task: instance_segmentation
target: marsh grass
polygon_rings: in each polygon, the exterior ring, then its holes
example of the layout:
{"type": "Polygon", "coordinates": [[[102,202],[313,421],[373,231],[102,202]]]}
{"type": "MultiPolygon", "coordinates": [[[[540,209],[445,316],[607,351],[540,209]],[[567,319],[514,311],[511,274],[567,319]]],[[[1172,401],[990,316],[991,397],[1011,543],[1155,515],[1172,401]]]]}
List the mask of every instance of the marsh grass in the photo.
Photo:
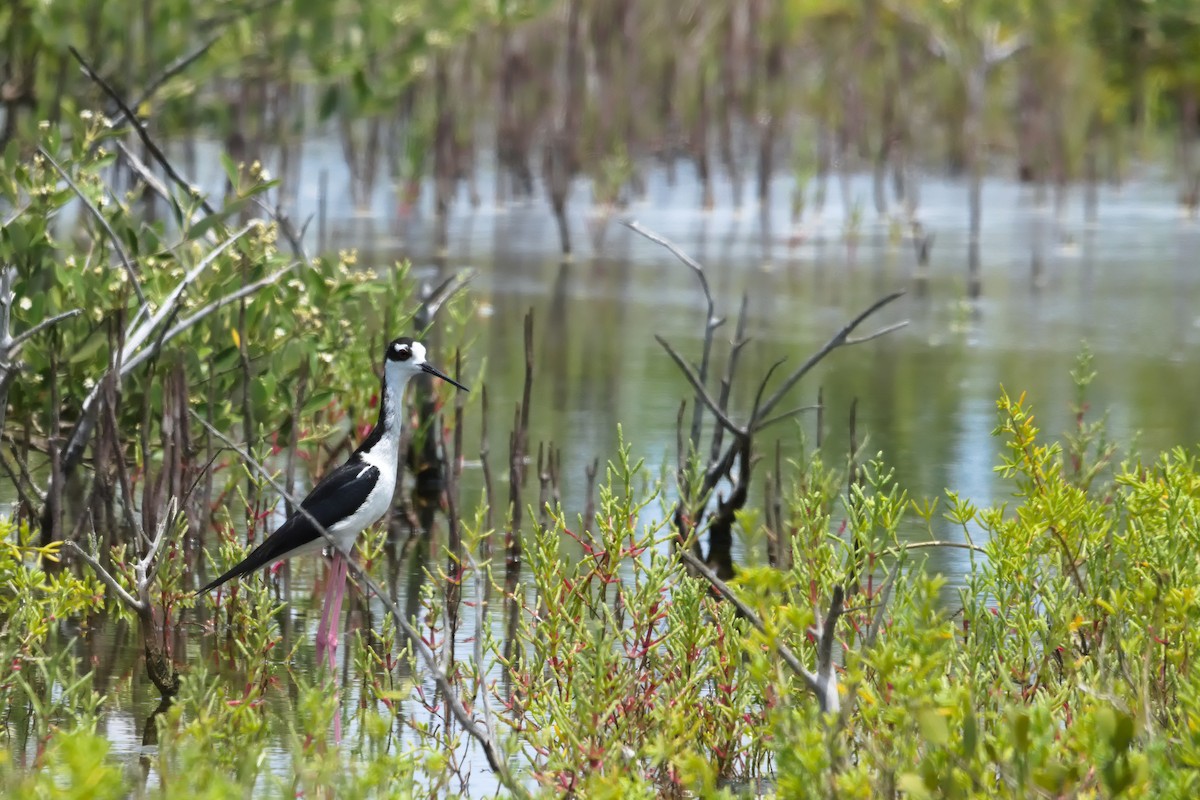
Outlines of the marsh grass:
{"type": "MultiPolygon", "coordinates": [[[[1012,506],[981,509],[951,495],[945,513],[965,526],[978,548],[957,604],[944,603],[941,579],[920,569],[918,549],[904,550],[895,529],[912,505],[881,461],[868,462],[854,493],[828,492],[815,456],[787,504],[797,528],[790,568],[744,568],[733,587],[766,626],[758,631],[672,557],[670,524],[644,525],[648,506],[670,519],[663,485],[622,449],[601,480],[593,533],[585,535],[560,512],[549,514],[527,542],[528,582],[509,588],[494,584],[489,563],[473,557],[466,571],[465,607],[475,608],[477,581],[501,608],[514,604],[518,623],[511,643],[488,621],[450,666],[454,686],[477,715],[487,692],[504,749],[525,790],[557,796],[716,796],[755,787],[780,796],[1029,796],[1034,795],[1187,796],[1194,787],[1200,701],[1194,669],[1197,568],[1193,560],[1200,481],[1193,457],[1175,450],[1148,464],[1132,460],[1105,468],[1098,493],[1087,492],[1063,447],[1040,436],[1027,403],[1005,396],[998,402],[1000,467],[1014,487],[1012,506]],[[842,711],[824,715],[777,655],[781,642],[811,663],[814,610],[854,557],[840,518],[870,556],[861,592],[850,595],[838,636],[842,711]],[[899,554],[904,566],[882,587],[899,554]]],[[[470,747],[385,617],[348,639],[357,691],[353,706],[337,702],[327,675],[298,668],[298,653],[281,645],[280,607],[267,584],[249,580],[224,607],[212,652],[219,673],[200,660],[187,663],[177,699],[158,719],[150,787],[143,789],[111,755],[97,724],[111,700],[89,690],[90,673],[54,641],[58,621],[103,608],[103,595],[93,580],[62,569],[50,579],[37,566],[48,553],[28,543],[30,533],[10,525],[4,541],[5,607],[4,658],[21,669],[2,684],[6,702],[4,789],[53,796],[240,796],[251,786],[266,796],[282,791],[322,796],[473,796],[494,786],[469,757],[470,747]],[[329,735],[334,714],[352,717],[351,733],[339,748],[329,735]],[[18,756],[25,737],[37,744],[18,756]]],[[[424,642],[447,659],[450,638],[438,583],[425,582],[415,617],[424,642]]],[[[477,553],[483,531],[471,524],[463,547],[477,553]]],[[[368,556],[384,546],[378,535],[363,548],[368,556]]]]}
{"type": "MultiPolygon", "coordinates": [[[[281,255],[274,240],[285,219],[231,228],[177,188],[174,224],[147,224],[111,193],[99,130],[82,122],[70,142],[45,142],[59,168],[31,157],[0,182],[17,214],[0,240],[16,330],[44,330],[24,344],[8,400],[6,462],[12,468],[44,453],[50,474],[11,468],[20,497],[12,520],[0,520],[0,792],[21,797],[465,796],[706,797],[761,792],[787,797],[1194,796],[1200,772],[1200,687],[1193,659],[1200,640],[1200,476],[1194,454],[1179,448],[1148,461],[1118,453],[1087,409],[1088,358],[1076,368],[1075,426],[1060,442],[1045,437],[1024,397],[998,399],[998,470],[1012,491],[1004,504],[981,509],[948,489],[946,498],[911,500],[884,457],[844,459],[785,436],[793,460],[777,459],[770,514],[747,502],[722,510],[725,534],[774,545],[766,564],[740,564],[726,583],[694,555],[708,501],[695,496],[694,530],[679,530],[680,484],[700,485],[705,472],[694,443],[663,478],[632,457],[626,441],[596,473],[588,517],[571,517],[556,499],[557,444],[544,443],[535,508],[526,463],[530,388],[514,416],[508,504],[491,485],[476,510],[456,491],[461,417],[435,391],[421,449],[441,459],[455,514],[436,507],[432,529],[406,527],[411,508],[360,542],[355,563],[384,594],[354,593],[338,670],[315,666],[306,645],[319,585],[308,596],[279,571],[248,578],[209,598],[190,595],[208,573],[238,560],[271,526],[289,458],[316,474],[341,456],[372,411],[371,373],[383,333],[410,325],[411,287],[402,270],[375,282],[352,271],[353,253],[325,262],[281,255]],[[115,755],[104,725],[154,666],[150,647],[120,680],[105,680],[71,645],[116,622],[155,645],[179,679],[148,717],[137,761],[115,755]],[[941,577],[922,568],[922,553],[941,546],[965,550],[971,568],[949,604],[941,577]],[[90,382],[104,411],[70,477],[64,461],[89,409],[72,387],[90,382]],[[61,218],[78,194],[61,182],[65,172],[101,212],[68,229],[61,218]],[[255,287],[179,330],[172,318],[255,287]],[[929,525],[930,541],[902,541],[897,529],[914,516],[929,525]],[[934,541],[936,514],[962,526],[962,540],[934,541]],[[492,771],[479,756],[482,729],[507,767],[492,771]],[[98,315],[60,316],[93,296],[104,297],[98,315]],[[60,260],[58,224],[83,244],[60,260]],[[417,564],[401,599],[396,564],[417,564]],[[68,539],[92,559],[68,563],[68,539]]],[[[436,319],[444,352],[470,350],[459,296],[436,319]]],[[[732,424],[735,437],[749,481],[749,432],[732,424]]]]}

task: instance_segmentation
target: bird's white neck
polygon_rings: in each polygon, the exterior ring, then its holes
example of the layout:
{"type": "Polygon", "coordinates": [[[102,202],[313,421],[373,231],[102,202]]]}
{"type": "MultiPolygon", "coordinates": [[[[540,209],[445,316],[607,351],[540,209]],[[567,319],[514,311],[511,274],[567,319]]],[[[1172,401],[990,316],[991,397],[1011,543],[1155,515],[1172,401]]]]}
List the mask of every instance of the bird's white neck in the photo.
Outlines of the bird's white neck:
{"type": "Polygon", "coordinates": [[[395,471],[399,453],[399,445],[402,427],[403,397],[409,377],[387,369],[382,382],[379,403],[379,417],[375,426],[358,448],[356,452],[362,460],[380,468],[395,471]]]}

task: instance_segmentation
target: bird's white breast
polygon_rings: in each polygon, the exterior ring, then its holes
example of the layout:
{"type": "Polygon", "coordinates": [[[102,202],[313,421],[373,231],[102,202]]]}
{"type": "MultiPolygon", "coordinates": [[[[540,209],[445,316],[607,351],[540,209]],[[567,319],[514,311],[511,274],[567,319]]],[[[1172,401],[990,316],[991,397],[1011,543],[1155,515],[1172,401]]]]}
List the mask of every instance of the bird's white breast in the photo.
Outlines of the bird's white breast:
{"type": "Polygon", "coordinates": [[[398,437],[388,431],[372,449],[362,453],[363,469],[378,468],[379,477],[375,485],[358,509],[344,519],[330,526],[329,531],[337,541],[339,549],[349,554],[358,534],[375,523],[385,515],[391,506],[397,477],[398,437]]]}

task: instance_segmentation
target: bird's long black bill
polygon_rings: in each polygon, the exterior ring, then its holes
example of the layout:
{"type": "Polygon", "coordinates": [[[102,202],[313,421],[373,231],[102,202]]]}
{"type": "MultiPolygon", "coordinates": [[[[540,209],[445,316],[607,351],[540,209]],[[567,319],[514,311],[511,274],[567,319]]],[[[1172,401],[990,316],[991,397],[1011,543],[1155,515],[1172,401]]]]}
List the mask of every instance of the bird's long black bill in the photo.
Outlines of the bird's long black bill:
{"type": "Polygon", "coordinates": [[[420,366],[424,372],[437,377],[447,382],[464,391],[470,391],[467,387],[449,377],[434,367],[427,363],[420,366]]]}

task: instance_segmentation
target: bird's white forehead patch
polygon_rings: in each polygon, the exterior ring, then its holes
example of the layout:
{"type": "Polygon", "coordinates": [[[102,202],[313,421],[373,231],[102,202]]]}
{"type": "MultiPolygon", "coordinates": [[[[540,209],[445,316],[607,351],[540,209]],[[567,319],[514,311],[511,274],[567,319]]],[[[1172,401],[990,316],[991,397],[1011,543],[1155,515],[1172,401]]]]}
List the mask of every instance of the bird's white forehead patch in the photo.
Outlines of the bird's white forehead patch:
{"type": "Polygon", "coordinates": [[[412,351],[412,362],[415,364],[422,364],[425,360],[426,354],[426,350],[424,346],[418,342],[413,342],[411,347],[412,351]]]}

